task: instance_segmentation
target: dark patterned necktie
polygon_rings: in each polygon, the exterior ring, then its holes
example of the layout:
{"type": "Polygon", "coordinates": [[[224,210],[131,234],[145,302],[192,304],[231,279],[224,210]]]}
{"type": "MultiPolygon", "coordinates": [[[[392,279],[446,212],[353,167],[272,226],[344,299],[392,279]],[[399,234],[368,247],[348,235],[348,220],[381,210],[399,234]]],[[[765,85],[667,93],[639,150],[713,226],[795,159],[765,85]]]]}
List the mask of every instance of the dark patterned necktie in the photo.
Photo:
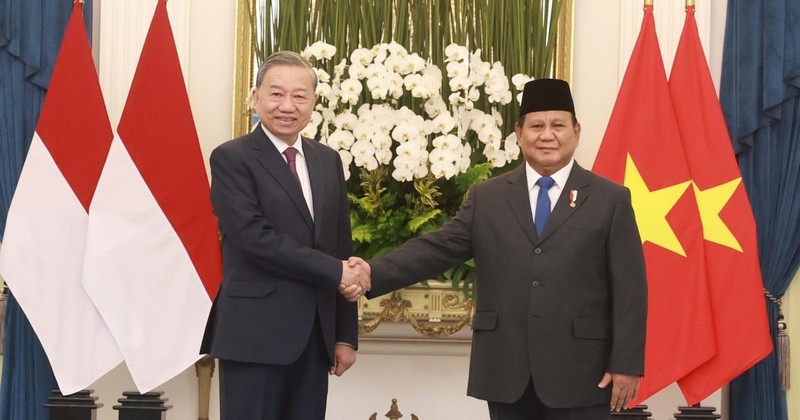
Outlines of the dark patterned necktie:
{"type": "Polygon", "coordinates": [[[286,157],[288,165],[298,184],[302,187],[297,171],[296,166],[296,158],[298,150],[293,147],[289,147],[283,152],[286,157]]]}

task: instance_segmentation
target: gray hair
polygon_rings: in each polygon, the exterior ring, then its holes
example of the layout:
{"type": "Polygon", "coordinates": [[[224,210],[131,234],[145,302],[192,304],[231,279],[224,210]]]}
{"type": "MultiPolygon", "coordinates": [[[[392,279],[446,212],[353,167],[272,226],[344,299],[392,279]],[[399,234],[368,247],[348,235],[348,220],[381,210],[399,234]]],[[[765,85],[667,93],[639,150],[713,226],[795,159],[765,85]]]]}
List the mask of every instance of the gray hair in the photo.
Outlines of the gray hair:
{"type": "Polygon", "coordinates": [[[270,55],[261,65],[257,73],[255,88],[257,88],[261,85],[264,75],[270,68],[278,66],[293,66],[307,69],[310,73],[312,78],[312,86],[314,90],[316,90],[318,79],[316,72],[308,61],[300,55],[294,52],[288,51],[279,51],[270,55]]]}

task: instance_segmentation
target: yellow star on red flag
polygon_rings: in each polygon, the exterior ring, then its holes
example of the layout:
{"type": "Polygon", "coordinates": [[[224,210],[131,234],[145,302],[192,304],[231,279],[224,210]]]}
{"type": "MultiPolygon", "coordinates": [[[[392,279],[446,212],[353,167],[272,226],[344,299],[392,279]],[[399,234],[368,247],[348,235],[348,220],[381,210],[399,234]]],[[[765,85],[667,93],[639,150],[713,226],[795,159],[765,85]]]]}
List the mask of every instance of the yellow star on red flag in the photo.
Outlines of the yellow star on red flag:
{"type": "Polygon", "coordinates": [[[670,211],[684,194],[691,182],[687,181],[656,190],[650,190],[629,153],[626,162],[624,185],[630,189],[632,198],[632,203],[643,244],[648,241],[682,256],[686,257],[686,252],[666,218],[670,211]]]}
{"type": "Polygon", "coordinates": [[[705,240],[719,244],[743,253],[742,247],[737,239],[725,222],[720,218],[720,213],[731,198],[741,181],[741,176],[728,182],[701,191],[695,182],[693,185],[703,228],[703,235],[705,240]]]}

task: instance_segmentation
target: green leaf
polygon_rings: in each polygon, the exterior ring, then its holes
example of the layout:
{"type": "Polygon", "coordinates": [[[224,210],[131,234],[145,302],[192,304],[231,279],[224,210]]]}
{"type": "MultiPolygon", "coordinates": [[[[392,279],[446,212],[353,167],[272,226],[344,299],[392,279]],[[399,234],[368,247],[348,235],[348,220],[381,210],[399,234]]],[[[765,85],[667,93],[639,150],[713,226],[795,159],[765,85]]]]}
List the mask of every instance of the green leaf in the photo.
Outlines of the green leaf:
{"type": "Polygon", "coordinates": [[[427,223],[431,222],[437,216],[442,213],[440,209],[434,209],[429,211],[425,212],[414,217],[408,222],[408,228],[412,233],[416,233],[421,227],[427,223]]]}
{"type": "Polygon", "coordinates": [[[488,179],[491,177],[493,168],[491,163],[488,162],[476,165],[469,168],[466,172],[455,177],[455,183],[464,191],[468,190],[473,185],[477,183],[488,179]]]}
{"type": "Polygon", "coordinates": [[[368,225],[360,225],[352,229],[352,236],[353,240],[364,243],[368,243],[372,241],[373,235],[373,229],[368,225]]]}

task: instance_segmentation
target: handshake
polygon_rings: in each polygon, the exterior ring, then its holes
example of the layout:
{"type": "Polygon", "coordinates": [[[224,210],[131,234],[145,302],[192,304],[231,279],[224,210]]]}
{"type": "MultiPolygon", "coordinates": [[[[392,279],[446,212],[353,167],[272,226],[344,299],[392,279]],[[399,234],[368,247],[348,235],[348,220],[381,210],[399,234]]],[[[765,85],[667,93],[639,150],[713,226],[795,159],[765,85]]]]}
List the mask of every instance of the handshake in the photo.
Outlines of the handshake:
{"type": "Polygon", "coordinates": [[[371,269],[368,263],[359,257],[351,257],[346,261],[342,261],[343,267],[341,281],[338,290],[349,302],[356,302],[360,297],[371,289],[371,269]]]}

